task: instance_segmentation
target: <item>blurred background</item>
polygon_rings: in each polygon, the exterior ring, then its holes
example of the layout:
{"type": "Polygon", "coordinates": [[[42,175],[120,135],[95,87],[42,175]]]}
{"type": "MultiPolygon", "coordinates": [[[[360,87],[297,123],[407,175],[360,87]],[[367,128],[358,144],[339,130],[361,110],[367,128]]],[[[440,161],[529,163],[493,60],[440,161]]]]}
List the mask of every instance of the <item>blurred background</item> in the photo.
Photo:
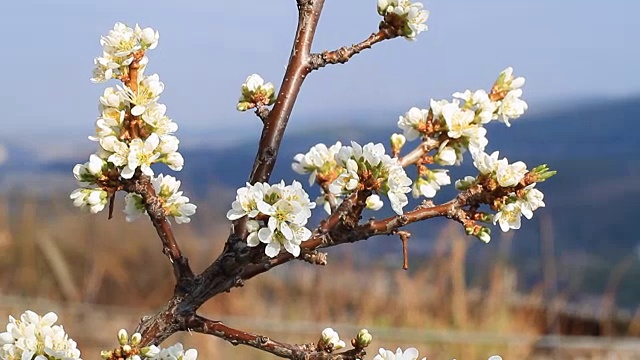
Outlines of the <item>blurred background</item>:
{"type": "MultiPolygon", "coordinates": [[[[437,220],[411,226],[410,269],[403,272],[401,244],[396,238],[382,237],[329,251],[329,265],[321,269],[297,262],[283,266],[205,304],[201,313],[235,327],[291,342],[312,342],[325,326],[331,326],[347,339],[365,326],[375,335],[371,353],[381,346],[389,348],[414,346],[430,359],[484,359],[495,353],[506,359],[625,359],[640,358],[640,284],[638,222],[640,218],[640,94],[638,1],[614,0],[606,2],[568,0],[558,1],[461,0],[424,2],[431,13],[428,30],[414,42],[397,39],[380,44],[353,58],[348,64],[324,68],[308,77],[295,108],[273,179],[307,181],[290,170],[291,157],[319,142],[386,142],[396,129],[397,118],[413,106],[428,107],[429,99],[450,98],[454,91],[489,89],[500,71],[509,66],[527,79],[523,97],[529,104],[529,112],[509,128],[500,123],[488,125],[489,151],[498,150],[512,161],[524,160],[530,168],[545,162],[559,175],[540,185],[547,205],[518,231],[503,234],[496,228],[490,245],[465,236],[458,224],[437,220]]],[[[133,329],[141,316],[155,312],[171,295],[174,280],[151,225],[142,220],[128,225],[119,210],[110,222],[105,212],[91,217],[73,209],[67,196],[75,187],[72,165],[85,162],[95,145],[85,137],[93,133],[98,99],[107,85],[90,83],[93,58],[101,53],[99,38],[118,21],[159,29],[160,46],[149,53],[149,73],[157,72],[166,87],[161,99],[178,125],[185,168],[178,176],[186,193],[200,207],[191,224],[176,226],[177,237],[196,270],[202,270],[221,251],[229,227],[225,217],[237,187],[244,185],[254,158],[261,125],[255,116],[234,110],[242,81],[253,72],[278,85],[287,62],[297,17],[294,1],[197,2],[112,1],[106,2],[22,0],[0,4],[0,66],[6,86],[0,88],[1,121],[0,146],[0,317],[17,316],[25,310],[55,311],[86,357],[113,346],[118,328],[133,329]]],[[[317,52],[358,42],[377,29],[379,18],[374,0],[327,1],[313,47],[317,52]]],[[[253,349],[236,348],[218,339],[188,333],[174,338],[199,349],[202,358],[270,359],[253,349]]],[[[468,157],[462,166],[451,170],[452,179],[474,173],[468,157]]],[[[456,194],[450,189],[440,192],[435,202],[444,202],[456,194]]]]}

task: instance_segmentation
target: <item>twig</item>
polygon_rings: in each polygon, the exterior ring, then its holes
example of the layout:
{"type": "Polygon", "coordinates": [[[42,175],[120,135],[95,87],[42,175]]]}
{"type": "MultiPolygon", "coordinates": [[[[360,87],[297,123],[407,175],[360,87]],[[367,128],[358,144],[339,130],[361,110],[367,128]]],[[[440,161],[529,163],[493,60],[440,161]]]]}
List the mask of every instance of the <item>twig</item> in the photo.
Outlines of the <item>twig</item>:
{"type": "Polygon", "coordinates": [[[403,268],[404,270],[408,270],[409,265],[408,264],[408,249],[407,244],[408,240],[411,235],[409,232],[405,231],[398,231],[397,233],[401,239],[403,251],[403,268]]]}
{"type": "Polygon", "coordinates": [[[258,104],[255,109],[255,114],[260,118],[263,123],[264,124],[265,124],[268,118],[270,111],[268,107],[262,104],[258,104]]]}
{"type": "Polygon", "coordinates": [[[162,202],[155,192],[155,190],[148,176],[140,174],[136,174],[132,180],[123,180],[123,189],[128,192],[136,193],[142,197],[148,215],[155,229],[163,244],[163,253],[169,258],[174,270],[174,275],[177,281],[177,289],[184,289],[187,282],[189,282],[194,278],[194,274],[190,267],[187,257],[183,256],[175,238],[170,224],[166,218],[162,202]]]}
{"type": "Polygon", "coordinates": [[[343,64],[350,60],[355,55],[366,49],[370,48],[375,44],[385,40],[397,37],[397,35],[391,32],[387,28],[383,28],[376,33],[372,33],[368,38],[359,43],[346,47],[342,47],[336,50],[330,51],[325,51],[321,53],[317,53],[311,54],[309,62],[312,71],[330,64],[343,64]]]}
{"type": "Polygon", "coordinates": [[[332,354],[317,350],[315,344],[305,344],[301,345],[289,344],[273,340],[265,336],[258,335],[237,330],[227,326],[221,322],[210,320],[198,315],[194,315],[188,319],[185,323],[186,328],[181,330],[188,331],[194,331],[200,333],[212,335],[223,339],[234,345],[246,345],[272,354],[282,358],[295,359],[338,360],[351,360],[360,359],[365,353],[363,349],[353,349],[345,353],[332,354]]]}

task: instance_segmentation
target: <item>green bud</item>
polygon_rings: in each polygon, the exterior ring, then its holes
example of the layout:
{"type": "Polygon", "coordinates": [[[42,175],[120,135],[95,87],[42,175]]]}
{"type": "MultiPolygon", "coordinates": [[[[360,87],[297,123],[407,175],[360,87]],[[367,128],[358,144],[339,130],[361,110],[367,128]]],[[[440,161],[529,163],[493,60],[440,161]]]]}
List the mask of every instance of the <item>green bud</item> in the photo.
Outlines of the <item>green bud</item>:
{"type": "Polygon", "coordinates": [[[491,239],[490,234],[490,229],[485,227],[483,227],[478,233],[476,236],[478,239],[485,243],[489,243],[491,239]]]}
{"type": "Polygon", "coordinates": [[[103,359],[108,359],[112,357],[113,356],[113,352],[112,351],[102,350],[100,354],[103,359]]]}
{"type": "Polygon", "coordinates": [[[251,104],[252,105],[250,102],[246,102],[242,101],[244,102],[239,102],[237,105],[237,110],[240,111],[246,111],[251,108],[251,104]]]}
{"type": "Polygon", "coordinates": [[[368,346],[369,346],[372,341],[372,336],[368,331],[367,329],[361,329],[358,333],[356,337],[356,347],[359,348],[364,348],[368,346]]]}
{"type": "Polygon", "coordinates": [[[142,337],[140,333],[134,333],[131,337],[131,345],[136,346],[141,342],[142,337]]]}
{"type": "Polygon", "coordinates": [[[118,340],[120,345],[124,345],[128,343],[129,340],[127,331],[124,329],[120,329],[118,332],[118,336],[117,334],[118,340]]]}

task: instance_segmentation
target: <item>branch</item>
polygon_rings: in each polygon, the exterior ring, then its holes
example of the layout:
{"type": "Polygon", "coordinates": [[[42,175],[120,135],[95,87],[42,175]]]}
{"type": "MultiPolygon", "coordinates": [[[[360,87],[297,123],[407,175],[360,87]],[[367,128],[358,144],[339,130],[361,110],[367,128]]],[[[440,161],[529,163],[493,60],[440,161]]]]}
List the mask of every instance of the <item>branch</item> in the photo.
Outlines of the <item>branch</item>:
{"type": "Polygon", "coordinates": [[[255,114],[260,118],[264,125],[265,124],[266,124],[270,111],[268,107],[262,104],[258,104],[255,109],[255,114]]]}
{"type": "Polygon", "coordinates": [[[323,6],[325,0],[318,0],[310,1],[298,1],[298,10],[299,14],[298,25],[290,58],[275,104],[268,117],[262,132],[258,150],[250,178],[250,183],[261,182],[267,182],[274,167],[281,141],[294,105],[304,80],[311,70],[309,66],[309,60],[312,43],[323,6]]]}
{"type": "Polygon", "coordinates": [[[353,349],[344,353],[332,354],[317,350],[315,344],[292,345],[269,339],[268,337],[249,333],[234,329],[227,326],[221,322],[207,319],[198,315],[194,315],[185,322],[186,328],[181,330],[188,331],[193,331],[204,334],[212,335],[223,339],[234,345],[246,345],[264,351],[282,358],[294,359],[337,360],[350,360],[361,359],[365,353],[364,349],[353,349]]]}
{"type": "Polygon", "coordinates": [[[311,54],[309,62],[310,62],[311,71],[316,70],[330,64],[343,64],[350,60],[354,55],[358,54],[364,50],[371,48],[374,44],[397,37],[397,35],[393,33],[387,28],[383,28],[376,33],[372,33],[368,38],[359,43],[346,47],[342,47],[336,50],[319,53],[311,54]]]}
{"type": "Polygon", "coordinates": [[[141,196],[150,219],[153,224],[155,229],[163,244],[163,252],[169,259],[173,267],[175,277],[177,281],[177,289],[184,290],[185,284],[194,278],[194,274],[188,262],[187,258],[183,256],[175,238],[170,224],[165,215],[162,202],[157,195],[149,177],[141,174],[135,176],[130,180],[123,180],[123,188],[125,191],[135,193],[141,196]]]}

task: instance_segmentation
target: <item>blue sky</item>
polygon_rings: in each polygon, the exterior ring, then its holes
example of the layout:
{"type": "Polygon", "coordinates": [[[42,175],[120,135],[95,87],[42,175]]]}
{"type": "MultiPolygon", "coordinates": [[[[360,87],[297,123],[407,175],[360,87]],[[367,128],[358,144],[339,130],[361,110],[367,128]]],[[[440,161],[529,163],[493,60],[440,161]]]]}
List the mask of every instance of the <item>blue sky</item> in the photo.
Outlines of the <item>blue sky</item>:
{"type": "MultiPolygon", "coordinates": [[[[89,83],[93,58],[100,53],[99,37],[119,21],[153,27],[161,32],[159,47],[150,54],[149,73],[157,72],[167,88],[160,101],[167,104],[169,114],[185,131],[203,129],[217,130],[239,134],[259,131],[259,123],[249,114],[240,114],[235,109],[240,85],[247,75],[256,72],[276,84],[280,82],[289,53],[296,18],[295,1],[289,0],[232,2],[204,0],[190,1],[89,1],[85,0],[43,1],[4,1],[0,8],[1,67],[5,86],[0,88],[5,134],[58,131],[91,133],[97,110],[97,98],[106,85],[89,83]]],[[[565,101],[593,97],[615,97],[640,93],[639,45],[640,32],[637,19],[640,2],[625,0],[596,1],[582,0],[431,0],[423,2],[431,12],[429,31],[421,34],[415,43],[397,39],[380,44],[356,57],[346,65],[330,66],[312,74],[306,82],[294,112],[294,120],[300,127],[325,116],[328,121],[340,121],[340,114],[369,114],[380,111],[400,114],[412,106],[427,106],[429,98],[443,98],[458,90],[489,87],[502,68],[513,66],[517,74],[527,77],[524,98],[530,102],[530,111],[542,111],[565,101]]],[[[327,0],[314,46],[315,51],[334,48],[360,41],[375,30],[379,21],[375,0],[327,0]]]]}

